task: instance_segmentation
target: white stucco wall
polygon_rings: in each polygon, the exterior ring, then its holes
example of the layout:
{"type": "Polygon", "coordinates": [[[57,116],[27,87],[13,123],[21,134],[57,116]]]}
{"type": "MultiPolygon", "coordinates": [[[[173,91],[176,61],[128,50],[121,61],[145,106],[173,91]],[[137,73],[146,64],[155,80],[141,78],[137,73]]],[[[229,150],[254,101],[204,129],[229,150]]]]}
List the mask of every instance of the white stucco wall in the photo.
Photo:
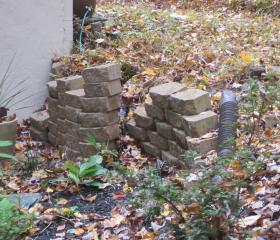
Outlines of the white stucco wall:
{"type": "Polygon", "coordinates": [[[27,118],[35,110],[41,107],[45,100],[47,95],[46,83],[48,82],[51,63],[51,58],[54,56],[69,53],[72,47],[73,28],[72,23],[73,7],[72,0],[0,0],[0,78],[2,77],[11,59],[15,54],[9,77],[9,84],[13,83],[15,87],[22,79],[27,78],[24,86],[26,90],[18,100],[28,97],[31,97],[11,108],[11,110],[16,112],[19,119],[27,118]],[[15,110],[27,106],[31,106],[30,108],[19,110],[15,110]]]}

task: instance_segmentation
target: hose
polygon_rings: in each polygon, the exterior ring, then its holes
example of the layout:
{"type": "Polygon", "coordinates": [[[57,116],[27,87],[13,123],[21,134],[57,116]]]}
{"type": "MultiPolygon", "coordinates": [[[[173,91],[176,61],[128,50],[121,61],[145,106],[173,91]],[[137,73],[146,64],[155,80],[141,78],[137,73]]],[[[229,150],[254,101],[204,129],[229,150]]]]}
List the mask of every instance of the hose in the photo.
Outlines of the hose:
{"type": "Polygon", "coordinates": [[[87,16],[91,11],[92,10],[91,7],[86,7],[87,10],[86,13],[85,13],[82,21],[80,34],[79,41],[79,50],[80,52],[84,51],[83,45],[82,42],[82,38],[84,30],[85,21],[87,16]]]}

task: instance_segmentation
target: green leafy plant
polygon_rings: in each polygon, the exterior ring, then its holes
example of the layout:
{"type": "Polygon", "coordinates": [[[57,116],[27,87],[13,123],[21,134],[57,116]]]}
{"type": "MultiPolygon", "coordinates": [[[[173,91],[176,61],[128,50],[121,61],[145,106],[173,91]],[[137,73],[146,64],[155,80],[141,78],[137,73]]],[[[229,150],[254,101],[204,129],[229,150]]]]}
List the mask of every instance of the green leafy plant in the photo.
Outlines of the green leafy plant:
{"type": "Polygon", "coordinates": [[[103,160],[102,156],[98,155],[94,155],[87,159],[83,162],[77,165],[71,164],[73,163],[67,162],[66,161],[65,166],[69,171],[68,176],[76,185],[80,185],[83,184],[89,186],[95,187],[102,188],[103,184],[101,182],[93,180],[89,178],[96,177],[102,175],[104,175],[107,171],[107,169],[103,168],[101,164],[103,160]]]}
{"type": "MultiPolygon", "coordinates": [[[[2,158],[16,161],[16,157],[12,155],[5,153],[1,153],[1,148],[6,147],[8,147],[12,145],[13,143],[10,141],[8,141],[0,140],[0,158],[2,158]]],[[[1,167],[0,169],[0,176],[4,175],[3,174],[1,170],[1,167]]]]}
{"type": "Polygon", "coordinates": [[[108,163],[112,163],[113,160],[117,157],[117,153],[116,152],[109,149],[108,144],[102,143],[97,143],[95,138],[91,135],[89,134],[88,133],[87,138],[88,143],[92,145],[97,152],[97,154],[103,157],[104,161],[104,162],[108,163]]]}
{"type": "Polygon", "coordinates": [[[33,219],[33,215],[31,214],[22,213],[18,208],[17,206],[10,202],[6,199],[2,199],[0,202],[0,239],[14,240],[19,239],[20,235],[24,234],[25,233],[32,227],[33,219]]]}

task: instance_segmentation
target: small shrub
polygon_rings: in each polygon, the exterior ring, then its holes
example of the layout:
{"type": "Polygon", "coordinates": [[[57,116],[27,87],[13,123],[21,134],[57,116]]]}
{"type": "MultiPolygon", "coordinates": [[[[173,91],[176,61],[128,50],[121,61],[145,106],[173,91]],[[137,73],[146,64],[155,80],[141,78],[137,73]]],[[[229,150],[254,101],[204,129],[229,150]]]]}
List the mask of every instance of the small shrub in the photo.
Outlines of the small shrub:
{"type": "Polygon", "coordinates": [[[90,178],[99,176],[104,174],[108,171],[107,170],[101,166],[102,160],[103,162],[102,156],[98,155],[94,155],[87,159],[82,163],[77,165],[77,166],[69,162],[65,162],[65,167],[69,170],[68,177],[77,185],[84,184],[88,186],[99,187],[101,188],[103,184],[97,181],[94,181],[90,179],[90,178]]]}
{"type": "Polygon", "coordinates": [[[10,202],[6,199],[4,199],[0,201],[0,239],[7,240],[14,240],[19,239],[20,235],[24,234],[25,233],[32,227],[33,219],[33,215],[29,214],[22,213],[17,207],[17,206],[10,202]]]}

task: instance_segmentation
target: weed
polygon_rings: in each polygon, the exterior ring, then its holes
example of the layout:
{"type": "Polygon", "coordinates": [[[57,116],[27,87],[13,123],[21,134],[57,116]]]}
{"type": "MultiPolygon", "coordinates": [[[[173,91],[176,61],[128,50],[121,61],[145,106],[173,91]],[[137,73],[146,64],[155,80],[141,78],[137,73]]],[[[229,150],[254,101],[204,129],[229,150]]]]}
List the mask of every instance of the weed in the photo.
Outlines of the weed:
{"type": "Polygon", "coordinates": [[[24,213],[20,211],[17,207],[17,206],[10,202],[6,199],[4,199],[0,201],[0,239],[5,239],[14,240],[19,239],[21,235],[25,233],[31,228],[33,221],[33,215],[24,213]]]}

